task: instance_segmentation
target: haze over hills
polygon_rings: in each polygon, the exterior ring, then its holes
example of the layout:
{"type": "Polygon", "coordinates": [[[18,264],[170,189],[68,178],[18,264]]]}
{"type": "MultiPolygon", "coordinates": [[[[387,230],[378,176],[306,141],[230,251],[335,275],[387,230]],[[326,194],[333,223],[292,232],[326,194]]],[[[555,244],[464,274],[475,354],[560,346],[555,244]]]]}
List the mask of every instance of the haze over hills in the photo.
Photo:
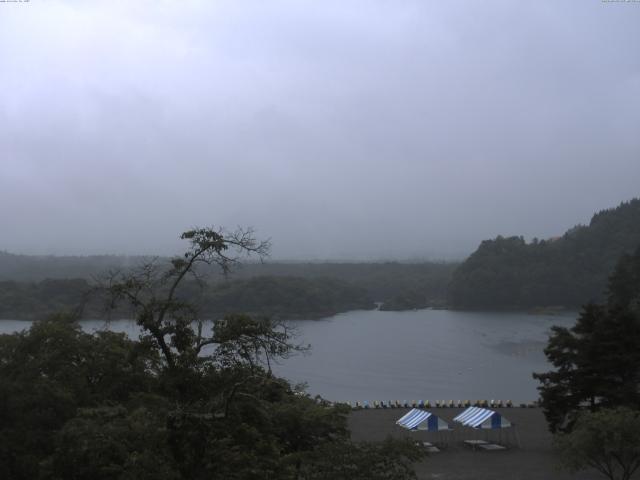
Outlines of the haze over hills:
{"type": "MultiPolygon", "coordinates": [[[[392,262],[376,263],[288,262],[248,262],[240,265],[227,280],[215,268],[203,272],[212,284],[202,292],[186,289],[190,299],[199,299],[204,314],[213,315],[235,310],[282,317],[317,317],[351,309],[372,308],[375,302],[383,302],[382,309],[395,310],[446,306],[463,309],[526,309],[555,306],[575,308],[591,300],[602,301],[607,278],[620,255],[634,251],[640,243],[640,199],[635,199],[596,213],[587,226],[579,225],[568,230],[562,237],[526,242],[522,236],[502,237],[483,241],[475,252],[462,263],[424,262],[408,263],[392,262]]],[[[58,308],[67,308],[80,302],[81,291],[89,288],[93,278],[109,270],[123,270],[141,264],[148,257],[104,256],[68,257],[15,255],[5,252],[0,254],[0,318],[30,318],[58,308]]],[[[100,315],[93,307],[88,313],[93,316],[100,315]]]]}

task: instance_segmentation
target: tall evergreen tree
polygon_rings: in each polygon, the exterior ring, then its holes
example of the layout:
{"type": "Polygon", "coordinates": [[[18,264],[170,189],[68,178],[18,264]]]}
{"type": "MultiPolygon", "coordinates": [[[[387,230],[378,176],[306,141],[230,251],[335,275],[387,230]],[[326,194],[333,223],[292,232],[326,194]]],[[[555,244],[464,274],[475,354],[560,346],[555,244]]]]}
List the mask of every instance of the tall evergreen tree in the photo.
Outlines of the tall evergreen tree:
{"type": "Polygon", "coordinates": [[[586,408],[593,411],[603,408],[621,406],[640,407],[640,309],[638,300],[640,296],[640,247],[633,255],[625,255],[621,257],[609,283],[608,302],[604,305],[588,304],[583,309],[575,325],[571,328],[554,327],[545,353],[556,370],[533,374],[540,382],[541,403],[551,430],[570,430],[580,410],[586,408]]]}

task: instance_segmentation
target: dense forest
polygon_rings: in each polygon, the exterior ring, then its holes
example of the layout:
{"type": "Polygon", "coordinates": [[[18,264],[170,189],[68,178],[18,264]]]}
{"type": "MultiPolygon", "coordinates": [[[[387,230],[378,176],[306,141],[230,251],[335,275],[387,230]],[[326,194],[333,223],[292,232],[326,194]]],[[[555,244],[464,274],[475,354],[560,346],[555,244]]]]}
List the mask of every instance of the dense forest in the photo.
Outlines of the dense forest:
{"type": "Polygon", "coordinates": [[[590,301],[599,302],[603,300],[608,277],[612,272],[618,258],[635,250],[640,244],[640,199],[634,199],[615,208],[595,213],[588,226],[579,225],[569,230],[560,238],[545,240],[535,239],[528,244],[522,237],[498,237],[494,240],[483,241],[476,251],[455,270],[450,286],[450,303],[452,307],[473,309],[510,308],[518,309],[555,306],[576,307],[590,301]]]}
{"type": "MultiPolygon", "coordinates": [[[[201,285],[193,281],[184,283],[178,291],[179,298],[195,305],[204,318],[218,318],[226,314],[240,311],[260,316],[264,315],[282,319],[297,318],[314,318],[333,315],[340,312],[359,309],[372,309],[376,305],[365,290],[338,280],[327,278],[310,279],[291,277],[260,276],[242,280],[222,281],[209,285],[201,285]]],[[[36,283],[5,281],[0,282],[0,318],[29,320],[45,317],[51,312],[62,311],[77,312],[84,318],[103,318],[107,313],[106,304],[99,291],[94,291],[92,284],[84,279],[46,280],[36,283]]],[[[121,309],[107,312],[112,315],[128,316],[129,312],[121,309]]]]}
{"type": "MultiPolygon", "coordinates": [[[[204,316],[212,317],[230,312],[242,311],[260,315],[274,315],[280,318],[315,318],[349,310],[374,308],[374,302],[384,303],[383,308],[406,309],[445,305],[448,284],[456,264],[431,262],[413,263],[388,262],[384,263],[256,263],[243,263],[226,278],[214,269],[203,268],[202,274],[208,281],[208,286],[201,290],[196,283],[185,283],[181,293],[188,301],[198,303],[204,316]]],[[[32,319],[60,310],[73,310],[86,299],[83,317],[97,318],[103,314],[102,304],[94,298],[85,298],[84,293],[90,290],[96,277],[110,270],[124,271],[147,261],[145,257],[108,256],[66,257],[13,255],[0,252],[0,318],[32,319]]]]}
{"type": "Polygon", "coordinates": [[[364,289],[332,278],[318,278],[310,279],[286,276],[260,276],[242,280],[217,283],[205,293],[203,300],[202,310],[216,316],[240,311],[256,315],[264,315],[282,318],[311,318],[332,315],[343,311],[374,308],[373,300],[364,289]]]}

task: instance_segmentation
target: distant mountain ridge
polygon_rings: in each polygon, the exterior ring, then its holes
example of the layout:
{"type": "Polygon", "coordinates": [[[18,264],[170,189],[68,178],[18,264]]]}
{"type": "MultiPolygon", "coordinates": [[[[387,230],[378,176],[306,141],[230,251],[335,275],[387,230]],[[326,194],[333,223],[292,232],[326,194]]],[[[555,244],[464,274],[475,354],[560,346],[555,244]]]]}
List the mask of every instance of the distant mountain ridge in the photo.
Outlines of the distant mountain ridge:
{"type": "Polygon", "coordinates": [[[142,256],[98,255],[84,256],[23,255],[0,251],[0,280],[27,282],[41,281],[47,279],[71,279],[80,278],[89,279],[96,275],[109,270],[125,268],[142,263],[146,257],[142,256]]]}
{"type": "Polygon", "coordinates": [[[594,214],[588,226],[579,225],[568,230],[562,237],[546,240],[534,240],[528,244],[522,237],[501,237],[483,241],[475,252],[454,271],[449,288],[449,304],[455,308],[474,309],[515,309],[556,306],[578,307],[589,301],[603,301],[607,279],[611,274],[618,259],[624,254],[631,254],[640,244],[640,199],[635,198],[614,208],[603,210],[594,214]]]}

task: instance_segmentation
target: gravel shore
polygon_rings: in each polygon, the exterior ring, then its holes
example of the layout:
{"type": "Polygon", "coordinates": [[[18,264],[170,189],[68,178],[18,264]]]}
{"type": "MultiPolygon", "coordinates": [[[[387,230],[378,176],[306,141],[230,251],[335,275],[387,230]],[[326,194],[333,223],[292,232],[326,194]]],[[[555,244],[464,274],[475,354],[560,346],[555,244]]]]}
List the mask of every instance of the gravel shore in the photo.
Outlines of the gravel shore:
{"type": "Polygon", "coordinates": [[[431,454],[423,461],[415,465],[416,471],[419,479],[439,480],[464,480],[468,479],[485,480],[594,480],[603,478],[596,471],[583,472],[573,475],[558,470],[556,459],[551,447],[551,437],[541,410],[537,408],[511,408],[495,409],[517,426],[517,436],[511,431],[480,431],[457,426],[451,420],[463,410],[456,408],[435,408],[430,411],[449,423],[455,429],[450,435],[425,432],[409,432],[395,425],[395,421],[410,409],[378,409],[354,410],[349,417],[349,425],[354,441],[375,440],[382,440],[389,435],[399,438],[408,438],[435,443],[445,443],[440,452],[431,454]],[[505,451],[473,451],[462,442],[467,439],[482,439],[508,446],[505,451]]]}

